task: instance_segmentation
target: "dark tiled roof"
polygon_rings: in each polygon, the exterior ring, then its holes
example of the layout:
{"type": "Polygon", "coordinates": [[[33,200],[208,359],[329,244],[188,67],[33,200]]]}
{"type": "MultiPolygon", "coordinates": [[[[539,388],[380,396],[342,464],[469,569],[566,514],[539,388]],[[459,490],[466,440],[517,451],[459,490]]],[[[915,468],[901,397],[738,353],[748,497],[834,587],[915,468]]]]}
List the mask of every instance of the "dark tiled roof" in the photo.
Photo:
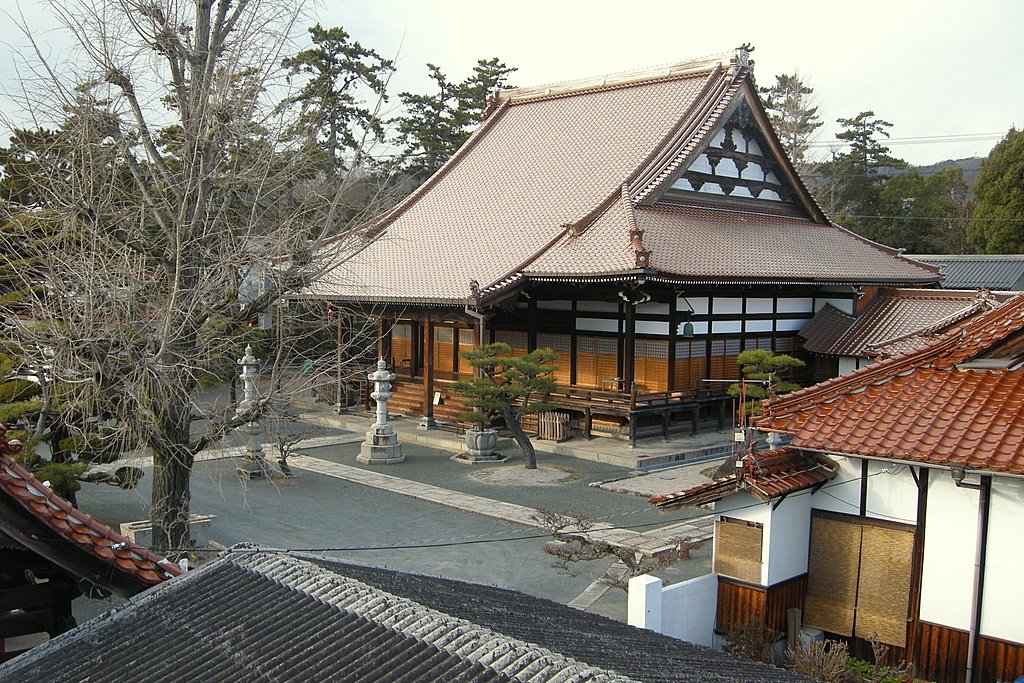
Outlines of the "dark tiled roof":
{"type": "Polygon", "coordinates": [[[117,609],[0,666],[0,676],[25,681],[123,681],[184,680],[230,682],[271,681],[665,681],[800,681],[807,680],[772,667],[748,662],[513,591],[278,553],[232,552],[203,568],[141,595],[117,609]]]}
{"type": "Polygon", "coordinates": [[[804,347],[814,352],[828,355],[865,357],[890,356],[911,351],[953,326],[978,313],[989,310],[1008,298],[1004,295],[994,295],[986,290],[886,289],[881,292],[856,319],[850,319],[845,331],[828,343],[840,326],[830,322],[837,317],[823,309],[800,334],[808,340],[804,347]],[[828,320],[818,322],[819,315],[828,320]]]}
{"type": "Polygon", "coordinates": [[[809,320],[799,332],[799,336],[804,339],[804,349],[818,354],[830,354],[833,347],[840,338],[848,331],[855,320],[854,316],[847,315],[828,303],[809,320]]]}
{"type": "Polygon", "coordinates": [[[714,502],[736,491],[747,491],[763,502],[796,492],[822,485],[835,476],[837,469],[836,464],[823,456],[818,457],[787,447],[749,454],[742,460],[742,476],[738,473],[697,486],[682,492],[649,499],[659,510],[666,512],[689,506],[695,506],[714,502]]]}
{"type": "Polygon", "coordinates": [[[890,358],[849,374],[764,403],[764,415],[758,422],[762,428],[794,434],[793,447],[944,465],[958,464],[974,469],[1024,475],[1024,295],[1018,296],[988,313],[959,325],[943,336],[910,353],[890,358]]]}
{"type": "MultiPolygon", "coordinates": [[[[182,573],[178,566],[128,539],[74,507],[43,484],[6,454],[0,453],[0,493],[6,504],[0,507],[5,512],[0,519],[0,529],[23,546],[37,552],[70,572],[122,593],[133,593],[182,573]],[[57,537],[44,537],[24,527],[24,516],[16,514],[19,509],[57,537]],[[98,575],[89,569],[82,557],[87,557],[92,562],[98,561],[117,573],[118,577],[98,575]]],[[[0,441],[4,441],[4,428],[0,425],[0,441]]]]}
{"type": "Polygon", "coordinates": [[[1024,291],[1024,255],[1015,254],[1011,255],[916,255],[909,258],[940,267],[943,278],[942,287],[954,289],[984,288],[992,290],[1024,291]]]}
{"type": "Polygon", "coordinates": [[[479,283],[485,301],[520,280],[520,275],[578,276],[640,274],[628,235],[634,208],[637,225],[646,231],[643,244],[653,251],[651,270],[679,279],[724,279],[747,282],[851,282],[912,284],[937,280],[936,270],[897,257],[896,252],[829,225],[785,159],[779,164],[797,191],[798,199],[787,211],[806,219],[704,209],[645,208],[724,122],[727,111],[743,97],[762,115],[755,88],[745,69],[734,70],[729,56],[692,62],[638,75],[505,93],[501,104],[447,164],[398,206],[375,222],[366,233],[371,242],[296,296],[321,299],[448,304],[468,303],[471,279],[479,283]]]}

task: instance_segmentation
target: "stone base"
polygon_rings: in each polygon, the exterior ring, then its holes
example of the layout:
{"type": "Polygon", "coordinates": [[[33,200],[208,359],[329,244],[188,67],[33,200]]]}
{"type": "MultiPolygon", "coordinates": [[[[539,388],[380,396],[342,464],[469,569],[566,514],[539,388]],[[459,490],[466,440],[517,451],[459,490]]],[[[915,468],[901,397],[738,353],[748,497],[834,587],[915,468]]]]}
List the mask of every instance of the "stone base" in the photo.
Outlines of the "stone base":
{"type": "Polygon", "coordinates": [[[365,464],[394,464],[403,462],[405,458],[401,450],[401,445],[398,441],[398,436],[389,425],[375,426],[366,433],[366,441],[362,443],[360,453],[356,458],[357,462],[365,464]]]}
{"type": "Polygon", "coordinates": [[[499,453],[495,452],[488,455],[474,455],[468,451],[464,451],[451,457],[450,460],[457,463],[474,465],[479,464],[490,464],[506,462],[509,458],[499,453]]]}
{"type": "Polygon", "coordinates": [[[423,416],[417,426],[417,430],[424,430],[424,431],[436,428],[436,421],[433,417],[427,416],[423,416]]]}
{"type": "Polygon", "coordinates": [[[273,478],[281,475],[281,473],[263,458],[252,460],[247,458],[241,467],[236,468],[236,475],[241,479],[256,480],[273,478]]]}

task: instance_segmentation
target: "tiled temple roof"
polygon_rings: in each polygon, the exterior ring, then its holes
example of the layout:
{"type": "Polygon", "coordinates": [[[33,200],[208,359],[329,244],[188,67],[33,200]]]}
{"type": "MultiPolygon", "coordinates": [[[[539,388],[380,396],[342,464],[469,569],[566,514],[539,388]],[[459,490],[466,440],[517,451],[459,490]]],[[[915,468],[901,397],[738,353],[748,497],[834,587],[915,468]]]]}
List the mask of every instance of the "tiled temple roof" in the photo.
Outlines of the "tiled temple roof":
{"type": "MultiPolygon", "coordinates": [[[[378,218],[365,232],[367,243],[295,297],[395,303],[462,305],[472,303],[470,281],[478,282],[483,305],[534,278],[638,277],[652,274],[674,282],[813,283],[919,284],[937,281],[937,270],[902,258],[898,252],[868,241],[828,222],[783,155],[778,158],[777,172],[795,189],[793,204],[694,197],[691,205],[661,202],[660,194],[700,151],[741,100],[750,104],[755,116],[767,121],[748,71],[727,55],[644,72],[581,82],[503,92],[500,103],[464,146],[433,176],[395,208],[378,218]],[[639,268],[629,231],[633,223],[644,232],[642,245],[652,252],[650,264],[639,268]]],[[[768,129],[769,146],[779,155],[782,148],[768,129]]]]}

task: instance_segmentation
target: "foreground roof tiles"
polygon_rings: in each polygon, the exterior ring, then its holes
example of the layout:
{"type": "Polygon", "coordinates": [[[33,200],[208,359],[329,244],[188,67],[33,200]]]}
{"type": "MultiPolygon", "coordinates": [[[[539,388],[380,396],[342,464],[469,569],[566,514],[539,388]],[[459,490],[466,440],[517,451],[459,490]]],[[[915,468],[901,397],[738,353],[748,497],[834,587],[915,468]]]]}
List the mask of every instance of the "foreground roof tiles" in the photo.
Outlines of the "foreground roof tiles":
{"type": "Polygon", "coordinates": [[[297,296],[310,298],[409,303],[460,304],[471,302],[470,280],[478,282],[484,303],[533,277],[583,278],[659,275],[680,282],[726,281],[771,282],[929,283],[937,280],[937,269],[906,260],[897,253],[828,223],[786,160],[780,158],[777,171],[797,189],[793,204],[733,201],[726,197],[695,199],[696,206],[666,206],[659,194],[682,172],[741,101],[750,102],[756,116],[765,117],[748,72],[727,55],[632,75],[621,75],[595,81],[503,92],[500,105],[447,164],[398,206],[375,221],[364,234],[369,242],[297,296]],[[643,246],[653,253],[648,267],[639,267],[628,230],[634,226],[644,231],[643,246]],[[729,206],[747,206],[749,210],[727,211],[729,206]]]}
{"type": "Polygon", "coordinates": [[[664,513],[683,507],[701,505],[714,502],[738,491],[747,491],[763,502],[822,485],[835,476],[838,465],[824,457],[818,457],[787,447],[773,450],[751,453],[744,457],[739,472],[692,488],[682,492],[653,498],[649,501],[664,513]]]}
{"type": "Polygon", "coordinates": [[[849,374],[764,403],[764,415],[759,422],[761,428],[794,434],[791,446],[828,452],[888,458],[940,465],[962,465],[971,469],[1024,475],[1024,295],[1019,295],[996,309],[967,322],[913,352],[885,360],[849,374]]]}
{"type": "Polygon", "coordinates": [[[806,679],[772,667],[743,660],[514,591],[282,553],[252,550],[230,552],[207,566],[135,598],[120,607],[1,666],[0,676],[25,681],[115,681],[192,680],[223,683],[259,681],[538,681],[649,681],[653,682],[802,681],[806,679]]]}
{"type": "MultiPolygon", "coordinates": [[[[57,544],[51,539],[41,538],[22,528],[18,521],[5,515],[0,522],[0,528],[24,547],[40,551],[41,546],[70,545],[70,553],[57,548],[60,558],[70,557],[72,562],[58,561],[66,570],[76,573],[73,559],[78,552],[99,560],[143,587],[158,584],[181,573],[179,567],[121,535],[77,509],[38,480],[6,454],[0,452],[0,493],[57,535],[57,544]]],[[[41,554],[53,560],[45,548],[41,554]]],[[[0,441],[5,430],[0,426],[0,441]]]]}

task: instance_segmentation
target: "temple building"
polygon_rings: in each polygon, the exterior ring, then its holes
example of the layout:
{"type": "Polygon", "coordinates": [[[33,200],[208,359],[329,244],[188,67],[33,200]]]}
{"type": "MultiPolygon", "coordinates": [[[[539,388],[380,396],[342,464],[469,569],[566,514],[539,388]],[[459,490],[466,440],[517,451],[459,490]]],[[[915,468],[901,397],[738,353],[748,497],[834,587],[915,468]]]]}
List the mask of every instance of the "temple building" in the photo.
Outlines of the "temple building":
{"type": "Polygon", "coordinates": [[[366,228],[360,250],[296,296],[379,317],[381,339],[378,351],[397,373],[392,409],[434,420],[455,420],[460,411],[450,385],[473,371],[458,353],[483,343],[506,342],[517,354],[548,347],[558,352],[557,392],[550,397],[577,433],[635,439],[724,422],[730,405],[724,380],[738,379],[737,355],[744,349],[765,349],[802,356],[800,329],[825,305],[852,315],[860,297],[880,286],[931,287],[939,280],[937,268],[906,259],[897,250],[866,240],[830,222],[797,175],[772,128],[757,92],[748,51],[742,48],[730,54],[643,71],[574,82],[499,92],[486,118],[465,145],[430,180],[366,228]]]}

